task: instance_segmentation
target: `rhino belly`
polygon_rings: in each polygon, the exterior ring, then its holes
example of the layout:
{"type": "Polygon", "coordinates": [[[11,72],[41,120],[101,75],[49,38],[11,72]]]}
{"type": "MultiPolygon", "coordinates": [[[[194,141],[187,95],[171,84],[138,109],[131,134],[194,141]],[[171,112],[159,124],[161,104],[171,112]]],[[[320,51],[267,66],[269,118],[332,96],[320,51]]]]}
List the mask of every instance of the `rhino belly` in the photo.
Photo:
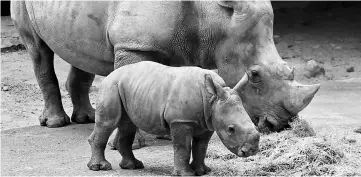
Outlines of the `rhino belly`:
{"type": "Polygon", "coordinates": [[[156,135],[166,135],[170,133],[170,131],[168,125],[164,123],[160,120],[160,118],[149,117],[147,118],[142,118],[144,119],[136,118],[131,118],[134,124],[140,129],[148,133],[156,135]]]}
{"type": "MultiPolygon", "coordinates": [[[[111,73],[114,69],[114,62],[113,58],[111,58],[105,59],[100,57],[88,55],[89,53],[86,51],[79,50],[73,51],[68,50],[67,48],[61,47],[55,44],[49,43],[49,47],[61,58],[71,65],[80,69],[87,72],[98,75],[105,76],[106,76],[111,73]]],[[[66,40],[63,44],[67,45],[66,40]]],[[[98,53],[101,54],[101,52],[98,53]]]]}

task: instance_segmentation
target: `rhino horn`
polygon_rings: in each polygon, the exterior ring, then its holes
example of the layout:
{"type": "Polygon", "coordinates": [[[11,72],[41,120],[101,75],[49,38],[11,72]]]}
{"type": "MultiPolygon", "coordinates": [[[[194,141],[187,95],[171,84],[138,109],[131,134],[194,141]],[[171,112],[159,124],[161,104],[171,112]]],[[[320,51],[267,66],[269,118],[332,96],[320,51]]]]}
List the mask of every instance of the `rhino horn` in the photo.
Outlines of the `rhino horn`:
{"type": "Polygon", "coordinates": [[[284,105],[288,112],[289,111],[292,115],[296,115],[301,111],[309,104],[316,93],[319,90],[320,86],[319,84],[311,85],[302,85],[296,82],[294,82],[291,87],[291,90],[289,94],[289,98],[285,101],[284,105]]]}
{"type": "Polygon", "coordinates": [[[240,81],[239,81],[233,89],[234,90],[238,93],[240,94],[242,91],[244,87],[247,83],[248,81],[248,76],[246,72],[240,81]]]}

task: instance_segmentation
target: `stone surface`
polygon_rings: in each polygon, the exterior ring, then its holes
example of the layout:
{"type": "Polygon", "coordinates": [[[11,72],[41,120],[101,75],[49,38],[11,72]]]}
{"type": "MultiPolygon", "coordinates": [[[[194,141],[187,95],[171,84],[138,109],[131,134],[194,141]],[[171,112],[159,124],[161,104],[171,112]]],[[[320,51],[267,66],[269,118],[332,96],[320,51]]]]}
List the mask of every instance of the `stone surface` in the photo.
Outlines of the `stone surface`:
{"type": "Polygon", "coordinates": [[[314,60],[310,60],[306,63],[305,70],[305,74],[304,72],[305,77],[309,78],[313,77],[324,76],[325,74],[325,69],[319,64],[321,63],[319,63],[314,60]]]}
{"type": "Polygon", "coordinates": [[[9,87],[8,86],[4,86],[0,88],[2,89],[0,90],[5,91],[9,91],[9,87]]]}
{"type": "Polygon", "coordinates": [[[354,72],[354,67],[349,67],[345,70],[348,72],[354,72]]]}

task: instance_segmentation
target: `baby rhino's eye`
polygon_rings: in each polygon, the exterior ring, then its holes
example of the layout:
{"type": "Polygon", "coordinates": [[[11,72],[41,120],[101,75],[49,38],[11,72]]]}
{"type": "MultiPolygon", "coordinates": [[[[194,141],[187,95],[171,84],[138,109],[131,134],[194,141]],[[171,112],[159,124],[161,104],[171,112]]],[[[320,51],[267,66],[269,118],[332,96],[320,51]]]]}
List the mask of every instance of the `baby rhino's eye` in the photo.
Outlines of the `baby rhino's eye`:
{"type": "Polygon", "coordinates": [[[235,133],[235,126],[233,125],[229,125],[227,131],[228,131],[228,135],[229,133],[230,135],[235,133]]]}

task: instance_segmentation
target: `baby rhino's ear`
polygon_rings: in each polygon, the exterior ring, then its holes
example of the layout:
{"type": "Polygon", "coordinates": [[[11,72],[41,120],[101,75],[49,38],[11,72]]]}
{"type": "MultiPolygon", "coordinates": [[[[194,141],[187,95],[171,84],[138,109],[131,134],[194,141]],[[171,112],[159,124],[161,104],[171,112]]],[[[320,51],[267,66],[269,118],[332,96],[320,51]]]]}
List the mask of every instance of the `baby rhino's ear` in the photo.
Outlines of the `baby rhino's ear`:
{"type": "Polygon", "coordinates": [[[215,95],[220,98],[218,99],[225,100],[227,95],[227,94],[225,90],[217,83],[213,81],[212,77],[208,74],[206,74],[205,77],[205,86],[207,91],[213,95],[215,95]]]}

